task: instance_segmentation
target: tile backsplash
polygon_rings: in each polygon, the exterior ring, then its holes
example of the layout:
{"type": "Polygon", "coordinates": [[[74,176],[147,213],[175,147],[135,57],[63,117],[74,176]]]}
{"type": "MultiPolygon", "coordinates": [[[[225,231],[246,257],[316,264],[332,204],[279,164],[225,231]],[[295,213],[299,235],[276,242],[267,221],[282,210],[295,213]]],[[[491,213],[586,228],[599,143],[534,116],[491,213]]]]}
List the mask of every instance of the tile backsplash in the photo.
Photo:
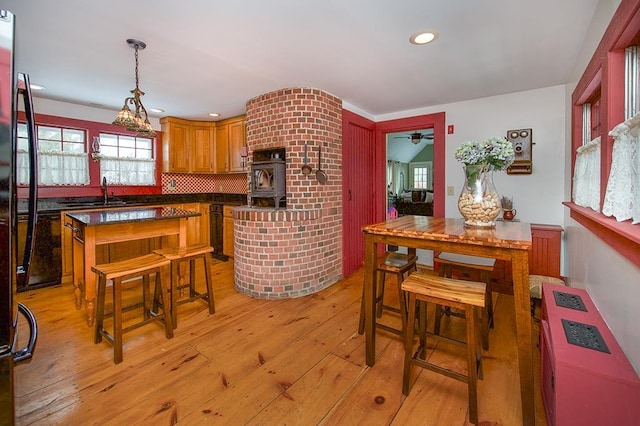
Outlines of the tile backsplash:
{"type": "Polygon", "coordinates": [[[162,173],[162,194],[181,193],[233,193],[235,194],[247,192],[247,175],[243,173],[235,174],[190,174],[162,173]]]}

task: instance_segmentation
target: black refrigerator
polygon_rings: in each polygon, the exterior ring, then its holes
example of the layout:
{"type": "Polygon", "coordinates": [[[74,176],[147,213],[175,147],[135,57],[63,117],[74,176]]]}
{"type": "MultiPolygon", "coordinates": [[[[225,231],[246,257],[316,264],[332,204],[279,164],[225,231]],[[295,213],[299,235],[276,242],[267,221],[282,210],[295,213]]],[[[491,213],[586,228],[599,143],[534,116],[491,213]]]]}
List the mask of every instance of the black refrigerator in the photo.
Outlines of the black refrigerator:
{"type": "Polygon", "coordinates": [[[0,425],[14,425],[15,419],[14,372],[17,364],[31,358],[37,338],[37,324],[35,318],[29,309],[15,300],[16,289],[19,282],[29,282],[29,267],[35,241],[33,237],[37,216],[36,206],[37,196],[37,152],[34,116],[32,106],[28,75],[18,74],[14,69],[14,40],[15,16],[10,12],[0,9],[0,425]],[[29,136],[30,179],[29,186],[29,214],[24,253],[18,253],[17,220],[16,162],[17,148],[17,111],[19,102],[23,102],[29,136]],[[29,333],[27,338],[18,338],[19,333],[29,333]],[[18,314],[24,317],[20,322],[18,314]]]}

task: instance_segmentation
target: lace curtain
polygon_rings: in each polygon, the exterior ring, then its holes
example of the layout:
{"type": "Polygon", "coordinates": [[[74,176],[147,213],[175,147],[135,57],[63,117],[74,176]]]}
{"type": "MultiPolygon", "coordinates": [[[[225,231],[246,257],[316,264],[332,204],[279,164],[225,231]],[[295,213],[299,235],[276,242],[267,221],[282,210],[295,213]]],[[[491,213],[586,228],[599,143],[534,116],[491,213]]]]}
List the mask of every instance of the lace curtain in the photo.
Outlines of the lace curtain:
{"type": "Polygon", "coordinates": [[[640,224],[640,113],[613,128],[608,134],[614,138],[611,169],[606,190],[602,213],[607,216],[613,216],[618,221],[624,221],[632,219],[632,224],[640,224]]]}
{"type": "Polygon", "coordinates": [[[597,212],[600,212],[600,147],[600,137],[597,138],[577,149],[573,187],[573,201],[578,205],[590,208],[597,212]]]}
{"type": "MultiPolygon", "coordinates": [[[[48,152],[39,151],[38,156],[38,180],[40,185],[89,185],[88,155],[84,153],[48,152]]],[[[25,150],[18,150],[17,155],[18,184],[28,184],[29,174],[29,163],[28,152],[25,150]]]]}
{"type": "Polygon", "coordinates": [[[132,185],[155,185],[156,179],[156,165],[155,160],[151,159],[121,158],[105,156],[100,159],[101,176],[106,176],[107,184],[132,185]]]}

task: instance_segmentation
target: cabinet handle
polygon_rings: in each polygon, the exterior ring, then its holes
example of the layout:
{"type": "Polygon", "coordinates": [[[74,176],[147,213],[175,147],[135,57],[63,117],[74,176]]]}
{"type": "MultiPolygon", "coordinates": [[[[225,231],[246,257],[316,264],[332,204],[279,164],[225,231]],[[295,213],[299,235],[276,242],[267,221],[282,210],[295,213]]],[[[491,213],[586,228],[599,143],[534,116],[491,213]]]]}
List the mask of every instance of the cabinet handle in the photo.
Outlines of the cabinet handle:
{"type": "Polygon", "coordinates": [[[64,226],[70,229],[71,229],[72,232],[79,232],[80,229],[76,227],[75,227],[70,223],[65,223],[64,226]]]}

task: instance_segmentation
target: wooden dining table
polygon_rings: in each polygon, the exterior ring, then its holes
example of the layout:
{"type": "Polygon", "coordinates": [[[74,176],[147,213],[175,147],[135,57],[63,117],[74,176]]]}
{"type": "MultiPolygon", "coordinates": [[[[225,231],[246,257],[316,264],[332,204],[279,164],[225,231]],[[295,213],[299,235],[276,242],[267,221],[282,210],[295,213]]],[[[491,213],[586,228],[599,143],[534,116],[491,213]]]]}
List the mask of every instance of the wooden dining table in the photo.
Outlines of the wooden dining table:
{"type": "Polygon", "coordinates": [[[366,362],[368,366],[375,366],[375,325],[374,318],[375,274],[378,256],[382,250],[378,245],[389,245],[407,247],[411,250],[420,249],[449,252],[511,261],[513,278],[513,297],[515,312],[519,370],[523,425],[535,425],[533,349],[528,278],[528,252],[532,244],[530,224],[523,222],[496,222],[495,228],[482,229],[465,227],[463,218],[441,218],[409,215],[363,227],[365,247],[365,270],[364,283],[366,362]]]}
{"type": "Polygon", "coordinates": [[[77,309],[81,307],[81,290],[84,286],[84,295],[87,325],[92,327],[94,320],[96,289],[96,278],[90,267],[96,266],[96,246],[121,242],[159,237],[163,237],[167,246],[185,247],[187,243],[187,219],[191,217],[200,216],[199,212],[170,207],[142,207],[140,208],[108,208],[100,210],[93,210],[69,212],[65,214],[71,221],[69,225],[73,232],[73,282],[77,309]]]}

